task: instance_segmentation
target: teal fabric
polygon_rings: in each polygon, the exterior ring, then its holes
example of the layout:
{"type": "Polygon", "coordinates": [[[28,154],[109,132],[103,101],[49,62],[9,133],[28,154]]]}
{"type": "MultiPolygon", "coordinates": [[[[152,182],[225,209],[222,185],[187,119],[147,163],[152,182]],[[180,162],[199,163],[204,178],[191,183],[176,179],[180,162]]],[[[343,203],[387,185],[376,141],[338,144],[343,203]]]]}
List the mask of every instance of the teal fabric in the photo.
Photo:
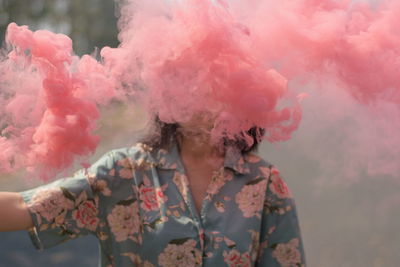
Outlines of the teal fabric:
{"type": "Polygon", "coordinates": [[[214,174],[202,204],[202,209],[197,211],[193,201],[183,165],[180,159],[178,147],[174,146],[170,151],[152,149],[142,144],[133,147],[115,150],[108,153],[89,168],[78,172],[72,177],[58,180],[49,184],[21,193],[30,211],[34,226],[29,232],[35,246],[39,249],[44,249],[83,235],[92,234],[98,238],[100,245],[100,266],[143,266],[147,267],[156,266],[170,267],[175,266],[228,266],[232,267],[247,266],[306,266],[294,200],[287,186],[275,168],[255,154],[243,155],[230,147],[226,152],[224,167],[214,174]]]}

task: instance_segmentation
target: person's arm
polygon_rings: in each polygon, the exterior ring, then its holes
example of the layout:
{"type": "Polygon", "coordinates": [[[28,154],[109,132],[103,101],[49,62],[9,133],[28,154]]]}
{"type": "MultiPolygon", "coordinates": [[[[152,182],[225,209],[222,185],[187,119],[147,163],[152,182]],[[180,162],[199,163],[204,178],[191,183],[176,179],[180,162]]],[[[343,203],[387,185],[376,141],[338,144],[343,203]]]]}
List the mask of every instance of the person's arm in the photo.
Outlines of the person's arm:
{"type": "MultiPolygon", "coordinates": [[[[2,217],[0,217],[0,230],[22,229],[20,227],[27,230],[35,247],[40,250],[46,249],[75,238],[89,234],[97,234],[98,228],[106,224],[104,214],[104,210],[109,200],[114,179],[110,172],[114,167],[114,152],[109,152],[87,169],[83,169],[75,173],[73,176],[59,179],[19,193],[22,198],[18,197],[15,203],[19,202],[19,209],[25,210],[26,218],[17,223],[17,227],[6,229],[6,224],[9,225],[13,223],[14,219],[10,222],[3,222],[2,217]],[[23,222],[27,219],[29,223],[26,226],[23,222]],[[20,203],[21,199],[24,203],[20,203]],[[2,229],[4,223],[4,229],[2,229]]],[[[6,216],[7,210],[2,213],[0,200],[0,216],[6,216]]],[[[2,205],[6,209],[7,204],[2,205]]],[[[15,208],[11,208],[8,210],[15,210],[15,208]]]]}
{"type": "Polygon", "coordinates": [[[280,176],[278,171],[272,166],[270,178],[268,183],[263,215],[263,222],[261,234],[260,250],[256,267],[282,267],[287,266],[304,267],[306,266],[303,246],[295,203],[293,198],[285,182],[280,176]]]}
{"type": "Polygon", "coordinates": [[[20,193],[8,192],[0,192],[0,232],[7,231],[26,230],[34,226],[30,215],[28,211],[27,206],[22,197],[20,193]]]}

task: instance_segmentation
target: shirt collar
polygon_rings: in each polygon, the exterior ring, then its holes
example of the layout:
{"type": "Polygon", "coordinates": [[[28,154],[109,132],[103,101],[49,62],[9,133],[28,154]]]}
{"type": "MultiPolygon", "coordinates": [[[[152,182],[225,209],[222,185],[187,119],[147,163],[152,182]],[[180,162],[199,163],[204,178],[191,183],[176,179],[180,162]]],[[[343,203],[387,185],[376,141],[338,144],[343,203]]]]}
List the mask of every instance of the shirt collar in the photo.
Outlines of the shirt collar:
{"type": "Polygon", "coordinates": [[[179,147],[175,144],[171,147],[169,153],[167,150],[163,149],[159,149],[155,151],[154,159],[157,166],[158,167],[164,169],[175,169],[184,170],[183,165],[181,161],[179,152],[178,148],[179,147]]]}
{"type": "Polygon", "coordinates": [[[237,173],[242,174],[246,174],[250,172],[248,165],[248,163],[243,156],[240,150],[234,147],[230,146],[228,146],[225,153],[224,167],[227,168],[231,169],[237,173]]]}
{"type": "MultiPolygon", "coordinates": [[[[179,150],[177,144],[175,144],[171,147],[169,152],[164,149],[160,149],[154,152],[154,159],[156,164],[158,168],[165,169],[175,169],[179,170],[183,172],[184,168],[181,160],[179,150]]],[[[232,169],[234,171],[239,174],[245,174],[250,172],[248,165],[248,163],[245,159],[240,151],[236,147],[228,146],[225,153],[224,166],[226,168],[232,169]]]]}

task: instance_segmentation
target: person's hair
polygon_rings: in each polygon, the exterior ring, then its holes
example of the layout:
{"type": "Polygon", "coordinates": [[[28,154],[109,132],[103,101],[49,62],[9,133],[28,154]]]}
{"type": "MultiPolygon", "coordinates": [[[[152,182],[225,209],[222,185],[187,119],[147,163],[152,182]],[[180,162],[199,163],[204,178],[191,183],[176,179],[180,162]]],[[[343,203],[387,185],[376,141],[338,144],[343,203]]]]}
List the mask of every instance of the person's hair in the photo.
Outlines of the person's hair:
{"type": "MultiPolygon", "coordinates": [[[[145,136],[139,141],[155,149],[164,149],[169,150],[174,142],[176,142],[176,137],[179,126],[179,124],[175,123],[166,123],[162,121],[157,117],[155,117],[149,130],[145,136]]],[[[233,146],[237,148],[243,155],[252,152],[257,151],[259,144],[260,144],[265,133],[265,129],[258,127],[251,127],[241,138],[237,138],[233,140],[225,138],[223,140],[223,146],[233,146]],[[245,138],[252,138],[252,145],[249,146],[245,138]],[[244,136],[245,134],[248,136],[244,136]]]]}

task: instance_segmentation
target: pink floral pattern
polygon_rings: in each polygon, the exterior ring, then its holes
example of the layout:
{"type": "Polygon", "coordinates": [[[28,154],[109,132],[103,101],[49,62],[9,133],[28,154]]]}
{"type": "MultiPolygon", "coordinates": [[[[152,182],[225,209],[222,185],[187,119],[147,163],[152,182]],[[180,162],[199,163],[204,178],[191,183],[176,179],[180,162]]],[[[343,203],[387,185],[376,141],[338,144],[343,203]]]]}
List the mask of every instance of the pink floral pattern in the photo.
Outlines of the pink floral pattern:
{"type": "MultiPolygon", "coordinates": [[[[129,157],[127,157],[117,161],[117,165],[121,167],[118,172],[120,177],[126,179],[132,179],[134,171],[141,170],[149,170],[154,164],[150,163],[142,158],[135,160],[129,157]]],[[[143,149],[143,146],[139,148],[143,149]]]]}
{"type": "Polygon", "coordinates": [[[251,267],[252,264],[251,263],[250,256],[248,252],[246,252],[242,254],[237,250],[235,249],[233,249],[228,252],[226,251],[225,250],[223,254],[224,258],[224,262],[230,267],[251,267]]]}
{"type": "Polygon", "coordinates": [[[39,214],[49,222],[53,221],[54,219],[58,217],[57,223],[60,224],[65,220],[61,219],[67,210],[73,209],[74,205],[73,201],[65,197],[61,189],[59,188],[51,188],[49,189],[45,189],[36,191],[32,197],[31,201],[28,205],[32,212],[39,214]]]}
{"type": "Polygon", "coordinates": [[[177,266],[194,267],[207,267],[218,266],[239,267],[262,266],[305,267],[303,251],[294,202],[289,189],[277,170],[254,154],[242,155],[236,151],[227,152],[223,167],[215,172],[205,193],[201,211],[196,213],[190,186],[176,147],[170,150],[156,150],[142,144],[131,148],[110,151],[107,155],[87,169],[68,179],[61,179],[47,185],[21,193],[26,202],[35,226],[30,232],[38,248],[48,247],[85,234],[94,234],[101,244],[102,267],[173,267],[177,266]]]}
{"type": "Polygon", "coordinates": [[[79,228],[80,227],[86,228],[92,231],[95,231],[99,222],[99,218],[97,217],[98,213],[98,209],[94,201],[90,200],[86,200],[80,205],[79,205],[77,209],[73,211],[72,216],[76,221],[79,228]]]}
{"type": "Polygon", "coordinates": [[[300,266],[301,260],[301,254],[298,248],[299,246],[299,240],[300,239],[296,238],[289,241],[291,242],[277,244],[273,252],[272,251],[272,255],[282,267],[295,267],[300,266]]]}
{"type": "Polygon", "coordinates": [[[110,226],[111,231],[115,237],[116,241],[120,242],[127,240],[131,236],[138,233],[140,228],[140,224],[139,209],[137,202],[137,200],[131,204],[127,205],[116,205],[111,212],[107,217],[108,222],[110,226]]]}
{"type": "Polygon", "coordinates": [[[197,241],[190,239],[179,245],[179,242],[170,242],[164,250],[158,257],[158,262],[160,266],[167,267],[174,267],[178,266],[193,267],[198,266],[201,262],[201,258],[202,256],[200,250],[196,246],[197,241]]]}
{"type": "Polygon", "coordinates": [[[209,198],[213,195],[217,195],[220,190],[228,181],[232,180],[233,176],[232,172],[228,171],[227,171],[223,168],[220,169],[220,170],[214,173],[211,179],[211,181],[208,187],[207,192],[209,198]]]}
{"type": "Polygon", "coordinates": [[[139,195],[141,202],[140,207],[146,211],[151,211],[160,209],[160,206],[168,200],[167,196],[164,193],[166,186],[162,188],[158,187],[154,187],[150,182],[150,181],[146,176],[143,180],[143,184],[140,185],[138,191],[139,189],[139,195]]]}
{"type": "MultiPolygon", "coordinates": [[[[94,192],[99,192],[105,196],[110,196],[112,193],[109,187],[108,186],[106,181],[97,179],[95,174],[88,174],[87,178],[91,187],[94,192]]],[[[115,174],[115,169],[112,169],[109,173],[110,176],[114,176],[115,174]]]]}
{"type": "Polygon", "coordinates": [[[270,190],[281,199],[286,198],[292,198],[292,195],[287,185],[281,177],[279,172],[277,169],[273,168],[271,172],[272,173],[271,178],[270,190]]]}
{"type": "Polygon", "coordinates": [[[243,215],[243,216],[247,218],[255,216],[259,216],[263,208],[267,180],[263,179],[254,184],[245,185],[240,192],[236,194],[235,199],[236,203],[237,203],[239,208],[243,215]]]}
{"type": "Polygon", "coordinates": [[[117,163],[117,165],[123,167],[119,169],[119,173],[118,171],[120,177],[126,179],[131,179],[133,178],[134,164],[134,163],[131,158],[123,158],[125,159],[120,159],[117,163]]]}

